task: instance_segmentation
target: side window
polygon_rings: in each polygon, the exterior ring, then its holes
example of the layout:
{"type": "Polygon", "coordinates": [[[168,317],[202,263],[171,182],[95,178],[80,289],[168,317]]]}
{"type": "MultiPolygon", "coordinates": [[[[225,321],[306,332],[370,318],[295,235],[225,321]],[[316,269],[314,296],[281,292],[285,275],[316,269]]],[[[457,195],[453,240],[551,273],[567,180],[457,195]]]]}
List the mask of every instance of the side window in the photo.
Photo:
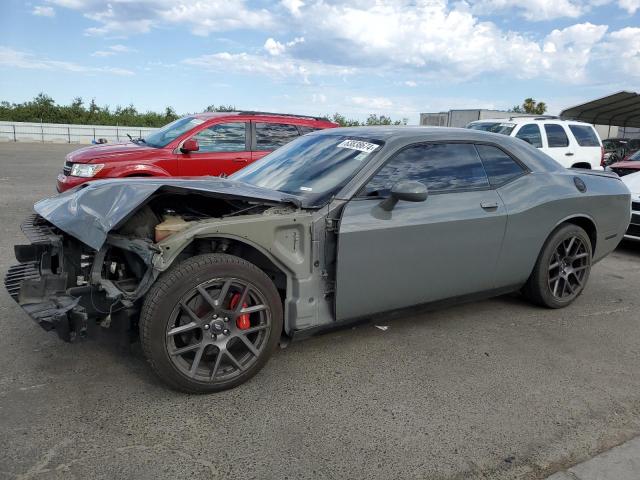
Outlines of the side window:
{"type": "Polygon", "coordinates": [[[527,124],[520,128],[520,129],[515,136],[526,141],[536,148],[542,148],[542,140],[540,128],[537,124],[527,124]]]}
{"type": "Polygon", "coordinates": [[[256,123],[256,150],[274,150],[288,143],[300,135],[295,125],[274,123],[256,123]]]}
{"type": "Polygon", "coordinates": [[[545,124],[544,126],[547,137],[549,148],[565,147],[569,146],[569,140],[564,129],[561,125],[555,124],[545,124]]]}
{"type": "Polygon", "coordinates": [[[321,130],[318,128],[308,126],[304,126],[298,125],[297,127],[300,133],[300,135],[303,135],[314,131],[321,130]]]}
{"type": "Polygon", "coordinates": [[[365,190],[366,195],[383,195],[389,192],[393,184],[401,180],[413,180],[422,182],[433,192],[488,187],[489,183],[482,164],[472,144],[423,144],[406,148],[391,158],[388,162],[368,183],[365,190]]]}
{"type": "Polygon", "coordinates": [[[196,153],[223,152],[229,152],[242,151],[246,150],[246,124],[242,122],[217,124],[203,130],[194,136],[193,138],[198,141],[199,149],[196,153]]]}
{"type": "Polygon", "coordinates": [[[503,184],[512,179],[522,174],[524,170],[516,161],[503,151],[496,147],[485,145],[477,145],[476,147],[483,164],[491,185],[494,186],[503,184]]]}
{"type": "Polygon", "coordinates": [[[569,128],[573,134],[577,141],[578,145],[585,147],[599,147],[600,145],[597,135],[592,126],[584,125],[569,125],[569,128]]]}

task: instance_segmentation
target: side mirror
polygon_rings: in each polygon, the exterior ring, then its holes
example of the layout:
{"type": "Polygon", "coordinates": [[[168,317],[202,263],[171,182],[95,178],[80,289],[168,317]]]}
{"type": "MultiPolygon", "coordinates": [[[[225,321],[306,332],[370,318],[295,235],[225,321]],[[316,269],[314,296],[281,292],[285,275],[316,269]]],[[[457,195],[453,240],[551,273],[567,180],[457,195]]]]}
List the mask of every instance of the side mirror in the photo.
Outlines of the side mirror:
{"type": "Polygon", "coordinates": [[[185,153],[194,152],[199,150],[199,145],[196,139],[191,138],[186,140],[183,144],[180,149],[182,153],[185,153]]]}
{"type": "Polygon", "coordinates": [[[426,200],[428,196],[428,189],[423,183],[416,181],[399,181],[392,186],[390,197],[380,203],[381,208],[386,211],[391,211],[400,200],[411,202],[422,202],[426,200]]]}

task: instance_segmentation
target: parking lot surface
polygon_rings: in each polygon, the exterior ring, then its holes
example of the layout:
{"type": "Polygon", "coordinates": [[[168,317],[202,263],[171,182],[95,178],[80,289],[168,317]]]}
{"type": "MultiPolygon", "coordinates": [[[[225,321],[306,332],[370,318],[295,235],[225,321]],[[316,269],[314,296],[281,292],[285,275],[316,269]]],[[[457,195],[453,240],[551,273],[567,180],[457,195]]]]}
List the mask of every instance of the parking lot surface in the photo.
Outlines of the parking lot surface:
{"type": "MultiPolygon", "coordinates": [[[[389,327],[384,331],[368,323],[297,342],[278,352],[253,380],[231,391],[205,396],[190,396],[167,390],[153,375],[136,344],[127,353],[105,337],[68,345],[35,325],[4,292],[0,293],[0,478],[196,478],[305,478],[538,479],[590,457],[640,434],[640,244],[624,244],[594,268],[586,292],[570,307],[557,311],[536,308],[514,295],[393,319],[377,319],[375,324],[389,327]]],[[[2,276],[14,261],[12,245],[25,241],[18,227],[35,200],[54,193],[54,183],[65,153],[77,147],[66,145],[1,143],[0,148],[0,269],[2,276]]]]}

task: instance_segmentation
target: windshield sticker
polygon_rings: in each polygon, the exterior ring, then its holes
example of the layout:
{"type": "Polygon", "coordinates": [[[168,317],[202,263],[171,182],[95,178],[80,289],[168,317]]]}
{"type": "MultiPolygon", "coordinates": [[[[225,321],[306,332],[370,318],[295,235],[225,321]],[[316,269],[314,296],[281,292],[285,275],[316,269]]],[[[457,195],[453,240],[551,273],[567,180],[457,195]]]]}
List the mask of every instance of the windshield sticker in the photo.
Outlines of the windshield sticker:
{"type": "Polygon", "coordinates": [[[379,146],[379,145],[363,141],[357,140],[345,140],[336,146],[339,148],[345,148],[359,151],[364,152],[368,154],[376,150],[379,146]]]}
{"type": "Polygon", "coordinates": [[[313,189],[309,187],[301,186],[298,188],[302,191],[310,192],[314,190],[313,189]]]}
{"type": "Polygon", "coordinates": [[[368,152],[360,152],[355,158],[354,156],[354,160],[359,161],[361,161],[365,159],[369,154],[368,152]]]}

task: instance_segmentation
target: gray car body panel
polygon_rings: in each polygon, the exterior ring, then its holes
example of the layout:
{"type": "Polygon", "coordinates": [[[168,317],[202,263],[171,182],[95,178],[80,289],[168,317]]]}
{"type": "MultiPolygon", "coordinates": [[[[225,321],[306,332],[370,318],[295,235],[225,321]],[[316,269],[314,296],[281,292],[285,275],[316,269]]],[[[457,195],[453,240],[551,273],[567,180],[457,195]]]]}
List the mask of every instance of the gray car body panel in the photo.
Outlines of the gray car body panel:
{"type": "Polygon", "coordinates": [[[310,135],[338,135],[379,140],[385,144],[325,206],[306,204],[303,198],[224,179],[138,179],[97,182],[36,204],[36,211],[53,224],[95,249],[102,248],[110,232],[142,206],[150,197],[166,192],[196,193],[211,197],[236,198],[269,205],[290,204],[300,207],[268,210],[260,214],[194,221],[185,229],[156,244],[151,265],[158,274],[168,268],[195,238],[229,238],[257,249],[286,275],[285,332],[291,333],[381,312],[507,286],[519,288],[528,278],[546,238],[558,224],[568,219],[587,218],[597,226],[595,261],[613,250],[622,237],[630,218],[629,192],[615,175],[567,170],[520,139],[465,129],[378,127],[323,130],[310,135]],[[427,142],[463,142],[496,145],[526,165],[526,173],[500,188],[429,196],[425,202],[411,204],[400,201],[391,212],[380,212],[378,200],[357,198],[357,192],[392,155],[405,146],[427,142]],[[486,212],[479,205],[486,200],[499,204],[495,212],[486,212]],[[587,191],[581,194],[573,183],[577,176],[587,185],[587,191]]]}

